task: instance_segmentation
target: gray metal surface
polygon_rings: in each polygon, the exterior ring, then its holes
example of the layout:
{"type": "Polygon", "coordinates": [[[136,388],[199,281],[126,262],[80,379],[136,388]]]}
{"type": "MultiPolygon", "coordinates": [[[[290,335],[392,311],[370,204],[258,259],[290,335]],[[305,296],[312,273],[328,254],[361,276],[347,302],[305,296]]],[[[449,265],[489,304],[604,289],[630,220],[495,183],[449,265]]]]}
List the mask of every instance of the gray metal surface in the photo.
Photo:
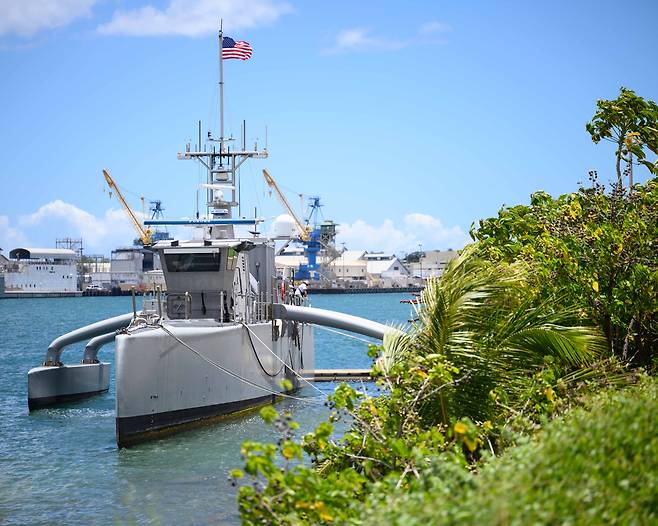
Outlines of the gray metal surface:
{"type": "Polygon", "coordinates": [[[260,389],[225,373],[186,348],[161,329],[149,328],[116,336],[116,416],[121,418],[183,410],[258,398],[269,393],[282,391],[280,380],[287,378],[298,386],[299,380],[282,366],[281,359],[291,366],[300,375],[311,376],[314,369],[314,352],[312,326],[298,325],[298,335],[280,337],[273,341],[271,323],[249,324],[252,335],[241,324],[221,325],[207,321],[202,327],[197,320],[179,320],[164,323],[168,330],[204,357],[255,384],[264,387],[260,389]],[[255,336],[256,334],[281,360],[276,359],[255,336]],[[269,377],[262,368],[271,373],[279,373],[269,377]]]}
{"type": "Polygon", "coordinates": [[[133,312],[90,324],[65,334],[53,340],[49,346],[44,365],[31,369],[28,373],[28,406],[32,409],[47,407],[68,401],[83,398],[109,389],[110,363],[97,363],[97,354],[101,346],[114,340],[117,330],[128,326],[133,318],[133,312]],[[62,365],[59,359],[65,346],[92,338],[86,345],[82,364],[62,365]]]}
{"type": "Polygon", "coordinates": [[[93,363],[96,361],[99,350],[102,346],[106,344],[114,341],[116,337],[116,331],[115,331],[92,338],[86,345],[84,353],[82,363],[93,363]]]}
{"type": "Polygon", "coordinates": [[[110,377],[110,363],[97,363],[95,364],[78,364],[61,367],[43,366],[31,369],[28,373],[28,404],[31,409],[46,407],[67,401],[83,398],[108,390],[110,377]]]}
{"type": "Polygon", "coordinates": [[[128,326],[133,318],[133,313],[128,313],[122,315],[107,319],[82,327],[58,337],[49,345],[46,357],[45,364],[55,366],[60,364],[61,353],[66,346],[115,331],[128,326]]]}
{"type": "Polygon", "coordinates": [[[274,317],[278,319],[292,320],[304,323],[309,323],[341,329],[383,340],[385,334],[401,332],[396,328],[363,318],[343,313],[310,307],[286,305],[284,304],[274,304],[274,317]]]}

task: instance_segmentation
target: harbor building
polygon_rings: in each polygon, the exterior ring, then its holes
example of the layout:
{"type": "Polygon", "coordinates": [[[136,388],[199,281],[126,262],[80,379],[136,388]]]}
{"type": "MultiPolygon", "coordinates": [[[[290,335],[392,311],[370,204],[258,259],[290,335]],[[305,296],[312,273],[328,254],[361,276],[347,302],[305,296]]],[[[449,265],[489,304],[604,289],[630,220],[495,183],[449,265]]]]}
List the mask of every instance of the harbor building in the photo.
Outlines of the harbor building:
{"type": "Polygon", "coordinates": [[[129,293],[134,286],[136,291],[141,292],[152,290],[159,286],[161,290],[166,290],[164,278],[159,258],[150,248],[139,246],[119,248],[112,251],[109,261],[93,261],[87,265],[85,271],[83,288],[93,291],[111,291],[123,293],[129,293]]]}
{"type": "Polygon", "coordinates": [[[433,250],[416,253],[417,257],[414,258],[408,257],[406,265],[413,276],[421,277],[424,279],[441,276],[444,272],[449,262],[460,254],[457,251],[450,249],[446,250],[433,250]]]}
{"type": "Polygon", "coordinates": [[[349,287],[367,286],[367,264],[363,256],[367,253],[362,250],[344,250],[335,260],[331,262],[329,266],[338,280],[339,280],[349,287]]]}
{"type": "Polygon", "coordinates": [[[21,248],[10,250],[9,258],[3,257],[0,261],[0,272],[4,278],[6,293],[13,293],[10,295],[74,295],[78,294],[78,274],[76,264],[76,254],[75,250],[56,248],[21,248]]]}
{"type": "Polygon", "coordinates": [[[154,284],[162,286],[164,283],[159,257],[151,250],[145,247],[133,246],[132,247],[118,248],[111,253],[110,268],[111,283],[113,288],[117,288],[124,292],[130,291],[134,286],[137,291],[151,290],[154,284]]]}
{"type": "MultiPolygon", "coordinates": [[[[321,268],[319,272],[321,286],[339,286],[349,288],[373,288],[406,287],[416,285],[417,281],[408,267],[394,253],[374,252],[370,253],[363,250],[344,250],[330,258],[326,257],[318,258],[321,268]]],[[[302,249],[297,247],[289,247],[274,259],[279,275],[290,276],[301,265],[306,264],[306,257],[302,249]]]]}
{"type": "Polygon", "coordinates": [[[407,268],[393,253],[364,253],[362,258],[366,263],[366,275],[369,286],[386,287],[405,287],[412,284],[412,278],[411,273],[407,268]]]}
{"type": "Polygon", "coordinates": [[[90,265],[87,265],[85,275],[84,273],[83,287],[85,290],[89,288],[100,290],[112,290],[112,280],[110,268],[111,264],[109,261],[96,261],[90,265]]]}

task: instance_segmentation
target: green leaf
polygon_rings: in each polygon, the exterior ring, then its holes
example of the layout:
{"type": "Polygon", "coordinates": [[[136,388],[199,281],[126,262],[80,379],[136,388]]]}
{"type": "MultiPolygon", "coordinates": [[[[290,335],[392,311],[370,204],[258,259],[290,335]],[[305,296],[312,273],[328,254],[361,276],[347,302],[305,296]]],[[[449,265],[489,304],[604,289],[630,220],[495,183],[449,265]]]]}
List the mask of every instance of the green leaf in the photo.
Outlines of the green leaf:
{"type": "Polygon", "coordinates": [[[263,420],[267,423],[272,423],[275,419],[279,417],[279,413],[270,405],[263,407],[260,411],[260,415],[263,420]]]}

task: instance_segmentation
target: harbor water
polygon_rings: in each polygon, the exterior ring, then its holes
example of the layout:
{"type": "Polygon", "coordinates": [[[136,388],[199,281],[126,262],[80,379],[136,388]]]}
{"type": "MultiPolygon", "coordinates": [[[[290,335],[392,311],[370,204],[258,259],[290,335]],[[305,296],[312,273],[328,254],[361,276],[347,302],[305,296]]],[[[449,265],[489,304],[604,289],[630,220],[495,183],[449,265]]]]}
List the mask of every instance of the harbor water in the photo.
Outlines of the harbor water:
{"type": "MultiPolygon", "coordinates": [[[[43,361],[48,344],[56,337],[77,327],[131,310],[131,299],[127,297],[81,297],[13,300],[0,300],[0,524],[65,524],[69,525],[118,524],[239,524],[234,490],[228,482],[228,471],[241,466],[240,445],[244,440],[273,441],[277,438],[273,429],[265,425],[256,412],[229,418],[219,423],[127,449],[118,450],[115,443],[114,377],[109,392],[87,400],[29,413],[27,407],[27,371],[43,361]]],[[[395,325],[405,324],[411,314],[409,305],[400,304],[403,294],[312,295],[311,306],[344,312],[395,325]]],[[[366,343],[315,327],[316,368],[369,368],[366,343]]],[[[327,409],[314,398],[310,402],[284,401],[277,404],[278,409],[289,409],[301,426],[301,432],[311,429],[326,416],[327,409]]],[[[79,363],[84,343],[64,350],[64,363],[79,363]]],[[[113,363],[113,345],[102,348],[99,358],[113,363]]],[[[335,384],[317,383],[322,391],[332,391],[335,384]]],[[[300,396],[313,397],[318,393],[305,387],[300,396]]]]}

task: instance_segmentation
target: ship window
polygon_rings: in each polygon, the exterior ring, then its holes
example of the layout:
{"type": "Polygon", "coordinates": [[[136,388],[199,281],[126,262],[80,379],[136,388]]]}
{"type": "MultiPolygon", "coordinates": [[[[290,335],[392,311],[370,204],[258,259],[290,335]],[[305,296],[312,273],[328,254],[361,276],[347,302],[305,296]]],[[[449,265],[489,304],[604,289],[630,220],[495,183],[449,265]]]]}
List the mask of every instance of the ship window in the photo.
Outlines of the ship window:
{"type": "Polygon", "coordinates": [[[219,271],[220,265],[220,256],[219,252],[206,252],[202,253],[165,254],[165,259],[168,271],[173,272],[208,272],[219,271]]]}

